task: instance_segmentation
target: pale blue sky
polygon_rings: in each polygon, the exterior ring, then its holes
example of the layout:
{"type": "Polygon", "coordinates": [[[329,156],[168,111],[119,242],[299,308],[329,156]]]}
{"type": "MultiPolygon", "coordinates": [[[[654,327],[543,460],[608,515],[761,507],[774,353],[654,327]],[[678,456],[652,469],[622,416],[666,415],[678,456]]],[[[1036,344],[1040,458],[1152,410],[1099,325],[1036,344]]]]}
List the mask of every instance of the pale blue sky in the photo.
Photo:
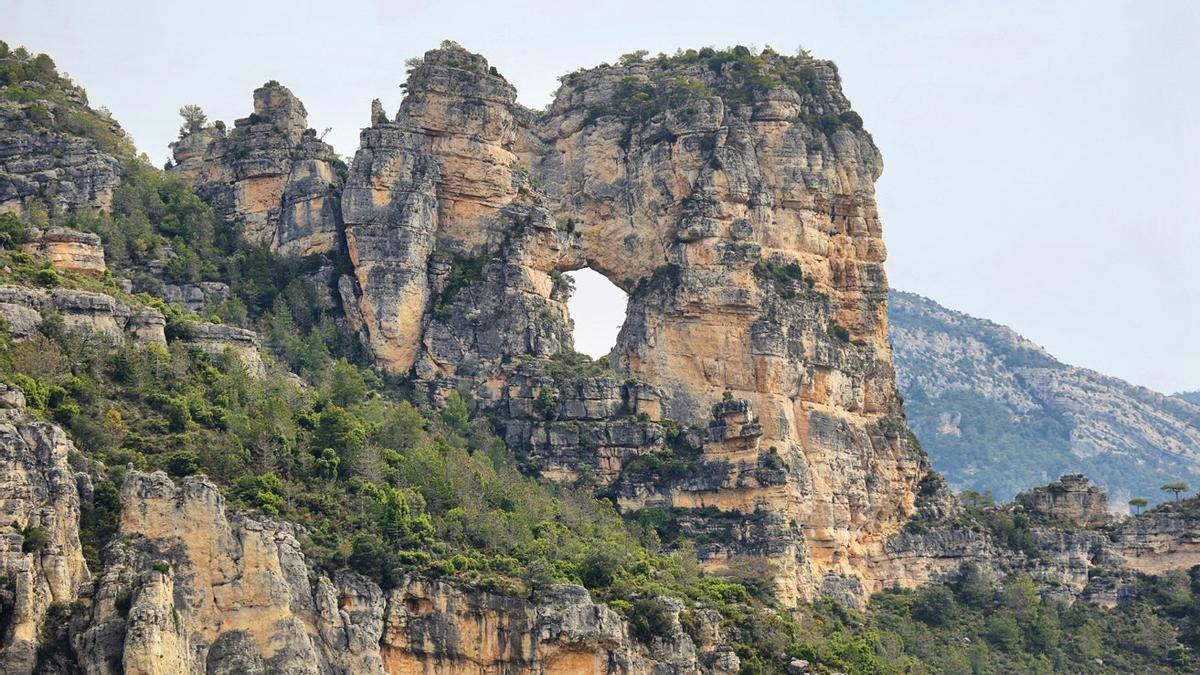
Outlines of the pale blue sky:
{"type": "MultiPolygon", "coordinates": [[[[1200,386],[1200,298],[1197,260],[1200,248],[1200,2],[1181,1],[834,2],[515,2],[161,2],[0,0],[0,39],[49,54],[89,92],[93,104],[107,106],[158,164],[178,126],[177,108],[192,101],[227,122],[250,111],[250,90],[268,79],[278,79],[303,98],[314,126],[344,155],[352,155],[373,97],[396,109],[405,61],[449,37],[484,55],[519,89],[521,102],[536,107],[548,102],[558,75],[644,47],[653,52],[708,45],[755,44],[792,52],[799,44],[839,64],[848,95],[883,151],[887,169],[878,186],[893,286],[930,296],[948,306],[1011,325],[1061,358],[1167,392],[1200,386]]],[[[608,306],[609,314],[577,312],[583,336],[610,343],[622,310],[619,298],[589,302],[608,306]]]]}

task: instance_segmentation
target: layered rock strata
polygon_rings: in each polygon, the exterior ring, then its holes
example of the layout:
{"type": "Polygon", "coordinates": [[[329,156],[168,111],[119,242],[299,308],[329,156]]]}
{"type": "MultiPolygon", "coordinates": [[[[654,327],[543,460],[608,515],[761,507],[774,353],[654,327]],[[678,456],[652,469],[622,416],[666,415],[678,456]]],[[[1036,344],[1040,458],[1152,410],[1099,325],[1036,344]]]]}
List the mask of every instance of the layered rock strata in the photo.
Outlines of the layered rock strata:
{"type": "Polygon", "coordinates": [[[104,251],[100,237],[95,234],[82,232],[64,227],[52,227],[44,229],[30,228],[25,233],[21,248],[25,252],[48,261],[54,269],[81,273],[93,276],[102,276],[106,270],[104,251]]]}
{"type": "Polygon", "coordinates": [[[216,305],[230,298],[231,292],[229,285],[221,282],[200,282],[189,284],[164,284],[162,291],[163,299],[172,304],[180,306],[194,313],[199,313],[211,305],[216,305]]]}
{"type": "Polygon", "coordinates": [[[68,455],[74,451],[73,445],[61,428],[50,424],[35,421],[24,413],[25,399],[20,389],[0,385],[0,494],[0,576],[4,581],[0,596],[0,672],[13,675],[33,672],[47,616],[55,602],[65,607],[75,600],[79,585],[89,578],[79,539],[80,498],[76,486],[76,476],[68,463],[68,455]]]}
{"type": "Polygon", "coordinates": [[[190,348],[198,349],[214,356],[230,352],[244,365],[251,375],[258,377],[265,375],[266,369],[261,353],[258,335],[253,331],[237,327],[210,323],[193,323],[187,333],[180,336],[179,340],[190,348]]]}
{"type": "MultiPolygon", "coordinates": [[[[410,71],[406,97],[393,121],[376,112],[351,169],[342,205],[353,274],[339,284],[351,323],[360,326],[378,364],[391,372],[414,374],[436,396],[466,382],[486,406],[508,410],[512,393],[529,387],[522,360],[568,353],[570,323],[554,280],[561,272],[590,266],[630,293],[628,316],[613,353],[614,379],[644,382],[658,393],[652,421],[669,418],[685,427],[707,427],[713,405],[729,395],[744,402],[762,430],[753,442],[733,439],[704,446],[714,460],[773,450],[787,478],[766,488],[716,488],[702,501],[727,513],[767,513],[774,522],[797,524],[774,533],[771,559],[782,568],[780,596],[789,601],[819,593],[825,576],[856,577],[868,572],[863,562],[913,512],[917,487],[929,466],[905,428],[887,345],[885,254],[872,186],[882,167],[878,151],[841,92],[836,68],[828,61],[775,55],[669,59],[602,67],[566,76],[550,108],[539,115],[514,104],[515,91],[483,58],[451,45],[430,52],[410,71]],[[762,76],[752,87],[742,79],[746,67],[762,76]]],[[[614,476],[614,455],[640,455],[654,446],[600,443],[605,459],[586,463],[614,476]]],[[[541,438],[541,421],[527,418],[511,438],[541,438]]]]}
{"type": "Polygon", "coordinates": [[[175,164],[171,170],[190,182],[221,216],[242,225],[246,240],[267,246],[283,255],[333,254],[339,247],[340,210],[337,202],[342,183],[337,154],[308,127],[306,108],[287,88],[272,81],[254,91],[254,111],[248,118],[238,119],[227,135],[222,128],[210,127],[188,134],[172,145],[175,164]]]}
{"type": "Polygon", "coordinates": [[[1110,514],[1107,493],[1098,487],[1091,484],[1087,477],[1079,474],[1063,475],[1058,481],[1045,486],[1039,486],[1019,495],[1017,501],[1029,511],[1043,516],[1061,519],[1082,527],[1106,525],[1112,518],[1110,514]]]}
{"type": "MultiPolygon", "coordinates": [[[[0,85],[0,161],[0,212],[27,213],[34,204],[72,209],[89,207],[106,210],[110,207],[114,191],[120,181],[120,161],[109,151],[104,151],[95,139],[76,132],[77,114],[90,118],[90,123],[105,127],[104,133],[117,138],[124,138],[124,133],[114,121],[87,108],[87,98],[83,90],[64,81],[55,82],[55,88],[61,85],[61,91],[49,91],[44,83],[32,81],[0,85]],[[13,88],[21,90],[18,95],[8,95],[13,88]]],[[[0,59],[0,67],[21,60],[11,55],[0,59]]]]}
{"type": "Polygon", "coordinates": [[[52,315],[60,317],[67,328],[85,330],[101,334],[114,343],[128,337],[138,344],[166,344],[164,329],[166,321],[162,313],[152,308],[125,304],[108,295],[86,291],[56,288],[48,291],[17,285],[0,285],[0,315],[4,320],[8,331],[15,339],[22,340],[32,337],[44,319],[52,315]]]}
{"type": "Polygon", "coordinates": [[[1015,572],[1028,572],[1044,593],[1069,602],[1082,596],[1110,607],[1120,598],[1120,587],[1090,588],[1096,576],[1109,576],[1119,584],[1130,583],[1127,572],[1159,574],[1200,564],[1200,525],[1193,513],[1181,512],[1169,504],[1136,518],[1115,519],[1107,513],[1107,495],[1082,476],[1068,475],[1049,485],[1034,488],[1004,510],[1029,515],[1032,548],[1029,552],[1014,551],[998,544],[986,531],[943,520],[919,521],[888,541],[882,553],[873,558],[874,582],[867,590],[874,593],[895,585],[910,587],[934,581],[944,581],[958,573],[964,563],[972,563],[997,580],[1015,572]]]}
{"type": "Polygon", "coordinates": [[[327,576],[308,570],[293,525],[228,512],[215,484],[194,476],[177,485],[163,474],[128,472],[121,491],[123,510],[119,534],[105,552],[105,571],[84,594],[90,609],[73,641],[85,674],[144,673],[461,673],[524,672],[733,673],[739,668],[735,654],[720,645],[719,632],[707,614],[699,617],[712,639],[697,646],[679,625],[679,607],[673,605],[671,634],[645,647],[633,640],[624,621],[608,607],[594,604],[584,588],[552,585],[527,599],[500,596],[413,577],[386,591],[354,574],[327,576]]]}
{"type": "MultiPolygon", "coordinates": [[[[129,339],[136,345],[167,344],[165,315],[151,307],[123,303],[110,295],[86,291],[58,288],[49,291],[16,285],[0,285],[0,315],[10,335],[17,340],[27,340],[38,334],[39,326],[49,317],[60,318],[68,330],[82,330],[100,335],[113,344],[129,339]]],[[[264,376],[266,371],[258,336],[254,331],[237,327],[203,322],[190,322],[174,337],[186,346],[216,356],[229,351],[255,376],[264,376]]]]}

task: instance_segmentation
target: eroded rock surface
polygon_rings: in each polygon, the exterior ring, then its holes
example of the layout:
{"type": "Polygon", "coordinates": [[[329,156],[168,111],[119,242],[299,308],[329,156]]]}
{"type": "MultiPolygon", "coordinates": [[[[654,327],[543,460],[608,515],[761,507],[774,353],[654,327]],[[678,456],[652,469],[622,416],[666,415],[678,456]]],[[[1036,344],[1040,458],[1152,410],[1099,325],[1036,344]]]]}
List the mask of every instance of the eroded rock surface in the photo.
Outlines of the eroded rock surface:
{"type": "Polygon", "coordinates": [[[161,312],[149,307],[124,304],[110,295],[87,291],[58,288],[49,291],[17,285],[0,285],[0,315],[5,321],[10,335],[19,340],[28,339],[36,333],[40,324],[49,316],[60,316],[66,328],[99,333],[112,342],[118,342],[128,337],[138,344],[166,344],[164,329],[165,319],[161,312]]]}
{"type": "MultiPolygon", "coordinates": [[[[106,209],[110,207],[114,190],[120,181],[120,162],[114,155],[115,148],[103,148],[96,138],[79,132],[86,127],[80,117],[87,117],[87,124],[103,127],[100,133],[109,138],[124,139],[124,133],[112,118],[87,108],[86,92],[55,75],[49,84],[37,81],[11,82],[0,89],[22,89],[21,97],[29,100],[18,102],[15,96],[4,96],[0,103],[0,212],[25,213],[34,201],[47,201],[68,210],[83,207],[106,209]]],[[[29,60],[10,54],[0,60],[0,66],[27,65],[29,60]]]]}
{"type": "Polygon", "coordinates": [[[80,502],[75,475],[68,463],[68,455],[75,448],[62,429],[50,424],[35,421],[24,413],[25,398],[19,389],[0,384],[0,557],[0,576],[7,582],[0,592],[0,672],[14,675],[33,672],[45,620],[53,602],[68,605],[75,600],[79,585],[89,577],[79,539],[80,502]]]}
{"type": "Polygon", "coordinates": [[[52,227],[44,229],[33,228],[26,230],[22,250],[37,257],[47,260],[55,269],[82,273],[94,276],[101,276],[106,270],[105,258],[101,240],[98,235],[79,231],[63,227],[52,227]]]}
{"type": "Polygon", "coordinates": [[[1079,474],[1063,475],[1058,481],[1045,486],[1039,486],[1019,495],[1017,501],[1030,511],[1037,514],[1054,518],[1059,518],[1077,525],[1087,527],[1107,524],[1111,519],[1107,493],[1098,487],[1091,484],[1087,477],[1079,474]]]}
{"type": "Polygon", "coordinates": [[[254,111],[249,117],[237,120],[229,133],[212,126],[183,137],[172,146],[176,165],[170,169],[187,180],[222,216],[242,225],[245,238],[254,243],[265,244],[283,255],[333,254],[339,247],[340,210],[337,202],[342,183],[337,154],[309,128],[305,106],[285,87],[273,81],[254,91],[254,111]]]}
{"type": "Polygon", "coordinates": [[[251,330],[219,324],[197,322],[192,324],[187,334],[181,336],[180,340],[188,347],[201,350],[213,356],[229,351],[244,365],[251,375],[263,376],[267,370],[262,357],[257,333],[251,330]]]}
{"type": "Polygon", "coordinates": [[[726,673],[737,671],[737,657],[721,645],[716,624],[703,626],[716,639],[698,648],[679,626],[679,607],[671,605],[672,631],[646,647],[633,640],[624,621],[608,607],[594,604],[586,590],[573,586],[551,586],[526,599],[501,596],[414,577],[387,591],[351,573],[330,577],[308,570],[299,545],[297,526],[228,512],[215,485],[203,478],[190,476],[177,485],[163,474],[128,472],[121,493],[123,513],[119,534],[105,553],[105,571],[89,592],[90,614],[75,638],[75,648],[85,673],[353,673],[467,673],[524,672],[726,673]]]}
{"type": "MultiPolygon", "coordinates": [[[[785,477],[779,485],[712,488],[693,501],[731,513],[765,513],[773,523],[797,523],[770,533],[772,559],[785,570],[779,594],[788,601],[816,595],[826,574],[856,577],[869,572],[862,561],[914,511],[915,491],[930,467],[904,426],[887,344],[885,253],[872,185],[883,168],[878,151],[841,92],[836,68],[830,62],[766,53],[758,63],[764,80],[750,87],[730,61],[696,59],[606,66],[568,75],[546,113],[532,113],[514,104],[515,91],[483,58],[454,46],[430,51],[409,74],[407,96],[393,121],[376,110],[351,169],[342,206],[354,274],[340,285],[351,323],[360,326],[379,366],[397,373],[411,372],[437,396],[466,381],[486,404],[510,409],[509,396],[530,386],[518,367],[528,357],[555,357],[569,351],[569,321],[554,279],[559,272],[591,266],[631,294],[628,315],[612,357],[616,379],[644,382],[658,392],[654,419],[707,428],[713,405],[731,394],[762,429],[751,443],[705,445],[714,461],[773,452],[785,477]]],[[[654,442],[633,453],[614,452],[607,441],[604,460],[585,462],[612,476],[614,457],[653,451],[654,442]]],[[[540,421],[509,433],[544,447],[540,421]]]]}

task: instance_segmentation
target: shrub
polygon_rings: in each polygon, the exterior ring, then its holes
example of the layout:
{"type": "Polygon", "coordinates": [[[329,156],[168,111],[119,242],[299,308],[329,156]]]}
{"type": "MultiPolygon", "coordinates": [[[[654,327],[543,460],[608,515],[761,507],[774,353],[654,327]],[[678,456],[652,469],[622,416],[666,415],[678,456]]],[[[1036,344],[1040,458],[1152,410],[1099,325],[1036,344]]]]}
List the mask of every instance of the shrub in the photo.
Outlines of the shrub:
{"type": "Polygon", "coordinates": [[[49,536],[45,529],[40,526],[26,526],[21,532],[23,537],[22,550],[26,553],[40,553],[49,543],[49,536]]]}
{"type": "Polygon", "coordinates": [[[631,631],[636,640],[644,644],[650,644],[654,637],[665,636],[669,634],[672,627],[672,618],[670,613],[664,605],[656,599],[642,598],[633,602],[631,607],[624,613],[626,618],[629,622],[631,631]]]}
{"type": "Polygon", "coordinates": [[[610,586],[623,569],[624,562],[621,555],[617,552],[605,547],[601,547],[587,552],[580,568],[580,579],[584,586],[594,589],[610,586]]]}
{"type": "Polygon", "coordinates": [[[995,616],[987,623],[987,638],[992,644],[1005,651],[1012,652],[1019,648],[1021,640],[1021,632],[1020,627],[1014,618],[1010,616],[995,616]]]}
{"type": "Polygon", "coordinates": [[[58,274],[54,269],[47,268],[38,270],[35,274],[35,281],[41,285],[48,287],[57,287],[60,283],[60,279],[58,274]]]}
{"type": "Polygon", "coordinates": [[[441,412],[441,418],[448,428],[464,436],[469,433],[469,410],[461,394],[456,389],[448,395],[444,406],[441,412]]]}
{"type": "Polygon", "coordinates": [[[547,385],[542,385],[533,403],[533,408],[536,413],[544,419],[551,420],[557,415],[557,398],[552,389],[547,385]]]}
{"type": "Polygon", "coordinates": [[[166,463],[166,470],[172,476],[178,478],[195,474],[200,471],[200,460],[198,455],[195,451],[189,450],[180,450],[171,454],[166,463]]]}
{"type": "Polygon", "coordinates": [[[0,214],[0,243],[6,248],[16,248],[24,239],[25,226],[19,217],[12,213],[8,212],[0,214]]]}
{"type": "Polygon", "coordinates": [[[947,624],[957,616],[957,605],[953,593],[947,588],[943,586],[930,586],[919,591],[912,605],[912,616],[932,626],[942,626],[947,624]]]}

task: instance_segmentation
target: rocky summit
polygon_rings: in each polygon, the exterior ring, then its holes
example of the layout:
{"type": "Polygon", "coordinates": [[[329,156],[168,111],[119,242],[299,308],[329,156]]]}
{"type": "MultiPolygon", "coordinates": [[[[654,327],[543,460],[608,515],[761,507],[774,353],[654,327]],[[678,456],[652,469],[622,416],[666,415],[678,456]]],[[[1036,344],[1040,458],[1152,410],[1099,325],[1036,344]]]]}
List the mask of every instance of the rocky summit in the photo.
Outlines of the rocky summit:
{"type": "MultiPolygon", "coordinates": [[[[0,111],[8,110],[0,198],[0,451],[8,476],[0,486],[0,673],[790,673],[994,671],[1167,671],[1193,668],[1200,588],[1186,570],[1200,563],[1200,506],[1186,494],[1131,518],[1110,515],[1107,492],[1073,472],[998,505],[986,494],[953,495],[908,427],[889,346],[915,352],[913,329],[889,330],[886,252],[873,188],[883,162],[830,61],[738,47],[623,56],[618,62],[567,74],[546,110],[521,107],[515,89],[485,58],[449,41],[408,62],[404,101],[393,114],[374,101],[354,159],[345,164],[312,128],[300,99],[273,79],[253,92],[253,113],[228,127],[189,104],[167,169],[152,169],[48,58],[0,44],[0,111]],[[596,361],[573,351],[569,271],[595,269],[628,294],[627,316],[611,354],[596,361]]],[[[943,370],[905,377],[954,391],[943,370]]],[[[1013,352],[1041,354],[1010,335],[1013,352]]]]}

